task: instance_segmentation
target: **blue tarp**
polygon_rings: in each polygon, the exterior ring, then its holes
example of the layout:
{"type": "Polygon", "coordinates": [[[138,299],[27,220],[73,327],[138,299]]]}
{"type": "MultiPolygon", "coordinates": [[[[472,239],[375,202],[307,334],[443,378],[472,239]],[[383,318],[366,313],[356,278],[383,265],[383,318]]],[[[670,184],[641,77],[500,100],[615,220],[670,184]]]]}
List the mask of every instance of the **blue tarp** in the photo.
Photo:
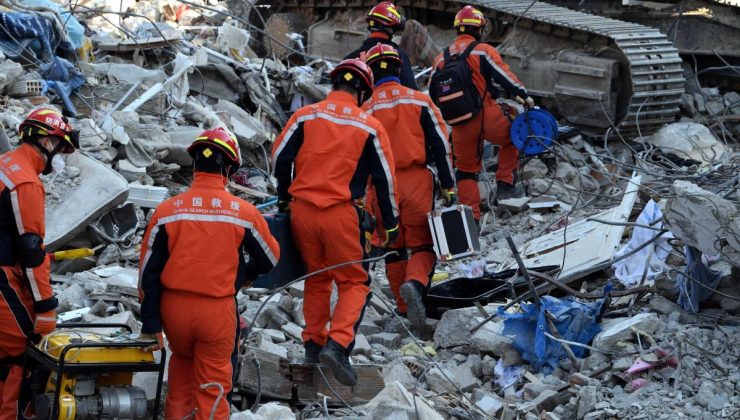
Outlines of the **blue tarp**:
{"type": "Polygon", "coordinates": [[[82,45],[85,29],[73,15],[65,8],[60,5],[48,0],[24,0],[19,2],[25,6],[38,6],[55,9],[60,14],[62,23],[64,24],[68,39],[71,44],[73,49],[79,49],[82,45]]]}
{"type": "Polygon", "coordinates": [[[44,94],[48,90],[54,91],[62,100],[66,108],[72,116],[76,116],[76,110],[70,98],[71,93],[82,85],[85,80],[84,75],[74,67],[74,65],[65,59],[58,57],[53,57],[50,63],[42,65],[40,69],[42,75],[45,79],[44,84],[44,94]]]}
{"type": "Polygon", "coordinates": [[[678,304],[691,313],[695,313],[699,311],[701,302],[709,298],[715,292],[706,287],[702,287],[697,281],[713,289],[716,289],[721,279],[720,273],[710,269],[702,262],[702,253],[697,249],[689,246],[685,246],[686,269],[685,274],[696,280],[695,282],[682,275],[677,276],[676,285],[679,295],[678,300],[678,304]]]}
{"type": "MultiPolygon", "coordinates": [[[[557,367],[561,359],[567,358],[567,354],[560,343],[545,336],[545,332],[550,333],[545,314],[547,310],[554,318],[554,324],[558,332],[563,339],[585,344],[589,343],[600,330],[598,319],[604,308],[605,299],[600,299],[591,303],[583,303],[570,298],[559,299],[551,296],[543,296],[541,300],[541,304],[539,308],[534,304],[526,304],[522,305],[523,312],[510,314],[499,307],[499,314],[504,320],[504,326],[502,334],[513,338],[513,345],[522,355],[523,359],[529,362],[532,367],[538,371],[548,371],[557,367]]],[[[585,347],[571,346],[573,353],[578,357],[584,357],[586,352],[585,347]]],[[[611,289],[611,285],[607,285],[606,290],[607,294],[611,289]]]]}
{"type": "Polygon", "coordinates": [[[49,62],[56,55],[57,49],[67,52],[75,51],[72,45],[65,41],[61,35],[57,33],[51,21],[39,15],[22,13],[0,13],[0,47],[6,55],[12,58],[20,56],[27,47],[43,62],[49,62]]]}

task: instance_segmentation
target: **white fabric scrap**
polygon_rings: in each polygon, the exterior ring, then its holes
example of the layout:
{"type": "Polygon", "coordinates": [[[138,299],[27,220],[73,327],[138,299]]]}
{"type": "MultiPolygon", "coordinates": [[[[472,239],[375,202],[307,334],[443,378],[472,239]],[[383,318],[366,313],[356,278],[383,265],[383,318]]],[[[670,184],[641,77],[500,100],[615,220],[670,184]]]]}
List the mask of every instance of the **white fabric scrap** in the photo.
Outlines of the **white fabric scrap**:
{"type": "MultiPolygon", "coordinates": [[[[622,284],[628,287],[638,286],[645,271],[646,264],[650,261],[644,285],[652,285],[655,279],[665,268],[665,261],[671,249],[668,240],[674,238],[672,233],[666,232],[659,239],[629,257],[616,262],[611,266],[615,271],[615,275],[622,284]]],[[[636,226],[628,243],[615,254],[615,259],[632,251],[661,233],[659,231],[636,226]]],[[[661,230],[663,226],[663,221],[654,222],[662,217],[662,213],[658,205],[651,199],[646,205],[635,223],[643,225],[649,225],[661,230]]]]}

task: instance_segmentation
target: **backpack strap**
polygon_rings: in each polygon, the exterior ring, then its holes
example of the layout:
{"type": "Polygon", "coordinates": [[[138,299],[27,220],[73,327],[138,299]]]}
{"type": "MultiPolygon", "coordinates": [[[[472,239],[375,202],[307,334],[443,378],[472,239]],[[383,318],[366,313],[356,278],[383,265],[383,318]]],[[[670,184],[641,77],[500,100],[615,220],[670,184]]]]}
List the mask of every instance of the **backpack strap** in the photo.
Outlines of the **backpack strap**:
{"type": "Polygon", "coordinates": [[[444,62],[447,63],[450,61],[450,52],[449,47],[447,47],[443,50],[443,54],[444,62]]]}
{"type": "Polygon", "coordinates": [[[459,56],[459,59],[466,60],[467,58],[475,47],[479,44],[480,44],[480,41],[472,41],[468,46],[459,56]]]}

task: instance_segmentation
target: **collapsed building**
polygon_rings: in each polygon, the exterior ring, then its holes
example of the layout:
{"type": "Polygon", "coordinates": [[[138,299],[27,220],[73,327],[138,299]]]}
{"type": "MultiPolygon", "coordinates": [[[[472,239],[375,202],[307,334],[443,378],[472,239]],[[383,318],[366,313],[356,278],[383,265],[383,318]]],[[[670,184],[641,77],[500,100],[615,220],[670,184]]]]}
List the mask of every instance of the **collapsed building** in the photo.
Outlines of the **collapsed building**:
{"type": "MultiPolygon", "coordinates": [[[[731,1],[644,2],[537,1],[475,1],[491,21],[486,35],[540,103],[557,117],[560,135],[545,152],[523,158],[520,174],[529,196],[498,202],[488,175],[479,182],[486,210],[480,224],[480,253],[464,259],[438,264],[428,299],[428,332],[412,331],[408,322],[397,316],[381,262],[373,268],[372,298],[362,320],[352,356],[359,378],[357,387],[343,386],[327,372],[302,364],[303,284],[286,275],[262,279],[236,296],[244,328],[232,419],[357,417],[362,418],[502,418],[506,419],[707,418],[736,418],[740,409],[739,330],[740,208],[740,95],[738,91],[738,3],[731,1]],[[706,33],[723,34],[721,43],[706,33]]],[[[274,211],[276,186],[268,159],[272,142],[296,108],[323,99],[329,90],[327,72],[364,39],[364,15],[371,2],[289,1],[81,1],[71,6],[42,0],[1,2],[0,54],[0,147],[5,152],[20,144],[16,128],[30,110],[40,105],[56,105],[81,131],[81,151],[68,157],[63,173],[44,177],[47,194],[47,251],[90,249],[86,256],[55,261],[52,280],[60,302],[59,321],[87,324],[85,332],[116,338],[139,332],[138,261],[144,226],[157,204],[189,187],[193,165],[185,149],[203,128],[225,126],[237,136],[244,161],[227,188],[267,212],[274,211]],[[127,328],[94,327],[122,323],[127,328]]],[[[398,2],[410,19],[397,42],[411,55],[420,87],[425,85],[433,58],[455,37],[450,22],[461,1],[398,2]]],[[[132,385],[144,391],[150,413],[167,383],[160,389],[157,372],[137,372],[132,385]]],[[[496,167],[496,150],[486,148],[484,165],[489,173],[496,167]]]]}

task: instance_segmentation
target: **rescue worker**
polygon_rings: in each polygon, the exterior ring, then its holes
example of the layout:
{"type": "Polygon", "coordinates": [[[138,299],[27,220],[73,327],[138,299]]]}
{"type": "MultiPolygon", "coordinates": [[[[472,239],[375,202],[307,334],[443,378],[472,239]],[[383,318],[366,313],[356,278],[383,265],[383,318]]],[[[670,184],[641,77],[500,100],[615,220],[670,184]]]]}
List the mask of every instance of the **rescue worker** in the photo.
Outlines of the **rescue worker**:
{"type": "Polygon", "coordinates": [[[54,296],[50,283],[50,260],[46,253],[43,241],[45,234],[45,189],[38,175],[61,171],[65,165],[61,155],[72,153],[78,146],[78,133],[72,129],[67,119],[59,111],[49,108],[40,108],[31,112],[19,127],[19,135],[22,143],[20,147],[0,156],[0,293],[2,297],[0,301],[0,420],[15,420],[25,413],[27,407],[19,408],[23,357],[29,336],[47,334],[55,330],[57,319],[57,300],[54,296]]]}
{"type": "Polygon", "coordinates": [[[392,40],[393,35],[397,32],[403,31],[406,20],[393,3],[389,2],[381,2],[371,9],[366,18],[369,34],[360,47],[345,57],[345,59],[352,58],[361,58],[362,54],[369,50],[379,42],[383,44],[391,46],[398,51],[402,61],[400,79],[402,85],[417,90],[418,88],[408,55],[395,43],[392,40]]]}
{"type": "Polygon", "coordinates": [[[232,387],[233,359],[240,326],[235,297],[239,289],[275,267],[279,257],[279,246],[269,231],[267,223],[253,205],[227,192],[225,188],[230,176],[242,163],[237,139],[220,127],[204,131],[187,149],[194,160],[194,181],[187,191],[168,200],[158,206],[146,229],[142,247],[139,285],[141,301],[142,333],[151,335],[159,344],[152,349],[161,349],[165,332],[171,352],[169,363],[169,392],[166,399],[165,419],[183,419],[196,411],[194,419],[208,419],[217,399],[222,396],[215,410],[215,418],[224,419],[229,417],[229,405],[226,397],[232,387]],[[205,389],[200,386],[209,383],[221,384],[222,392],[216,385],[205,389]]]}
{"type": "MultiPolygon", "coordinates": [[[[509,134],[511,122],[496,101],[500,94],[498,85],[507,93],[522,100],[528,108],[533,108],[534,102],[516,76],[503,61],[495,47],[481,42],[473,48],[466,60],[472,75],[472,81],[482,100],[482,110],[474,117],[463,123],[452,126],[452,141],[459,201],[472,207],[475,219],[480,220],[480,194],[478,186],[478,175],[482,168],[483,140],[499,145],[496,196],[497,200],[515,197],[523,195],[523,190],[515,185],[515,172],[518,167],[518,152],[511,142],[509,134]]],[[[454,24],[458,36],[449,48],[449,55],[462,54],[472,42],[479,42],[485,22],[485,18],[481,11],[471,6],[465,6],[455,15],[454,24]]],[[[445,65],[444,54],[440,54],[435,61],[433,72],[442,69],[445,65]]]]}
{"type": "MultiPolygon", "coordinates": [[[[371,71],[361,59],[349,59],[341,62],[330,74],[333,88],[326,100],[302,108],[295,112],[273,145],[272,157],[274,172],[277,179],[278,205],[282,212],[290,212],[293,237],[310,273],[342,263],[365,259],[365,232],[360,228],[365,216],[362,203],[370,175],[375,188],[385,230],[383,245],[393,242],[398,234],[398,211],[393,159],[387,134],[380,122],[360,109],[361,104],[372,95],[373,79],[371,71]]],[[[339,382],[348,385],[356,384],[356,376],[349,362],[349,356],[354,344],[355,334],[363,315],[365,306],[370,297],[368,265],[357,263],[338,267],[306,279],[304,290],[304,314],[306,324],[302,336],[306,351],[306,363],[323,363],[331,369],[339,382]],[[329,310],[333,281],[338,289],[338,301],[332,315],[329,310]]]]}
{"type": "Polygon", "coordinates": [[[380,121],[389,134],[392,151],[394,157],[399,199],[399,238],[394,247],[400,254],[386,257],[386,272],[390,287],[396,299],[398,312],[407,316],[414,327],[420,329],[426,326],[426,313],[423,302],[433,273],[436,260],[427,215],[434,208],[434,175],[426,165],[435,164],[441,186],[441,192],[447,207],[455,202],[455,183],[447,128],[438,109],[428,95],[400,85],[399,75],[402,62],[398,51],[389,45],[379,43],[366,53],[366,63],[371,67],[375,80],[375,87],[372,98],[362,107],[371,115],[380,121]]]}

